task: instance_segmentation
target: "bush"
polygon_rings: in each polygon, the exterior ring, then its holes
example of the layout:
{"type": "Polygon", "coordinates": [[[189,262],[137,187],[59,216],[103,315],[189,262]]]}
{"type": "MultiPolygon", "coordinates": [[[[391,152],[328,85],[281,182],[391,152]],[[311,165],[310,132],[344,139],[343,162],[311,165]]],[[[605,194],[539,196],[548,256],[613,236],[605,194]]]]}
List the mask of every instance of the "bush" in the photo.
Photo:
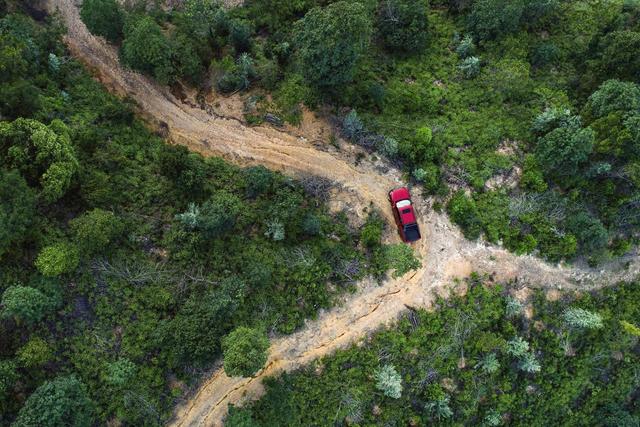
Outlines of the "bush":
{"type": "Polygon", "coordinates": [[[470,56],[463,60],[458,67],[458,68],[462,74],[463,78],[468,79],[473,79],[480,74],[480,61],[478,57],[474,56],[470,56]]]}
{"type": "Polygon", "coordinates": [[[85,24],[92,33],[104,37],[111,42],[116,43],[122,38],[124,22],[123,13],[119,5],[116,0],[84,0],[81,7],[80,16],[85,24]]]}
{"type": "Polygon", "coordinates": [[[562,316],[565,322],[570,328],[579,329],[599,329],[604,326],[602,318],[599,314],[595,313],[579,308],[570,308],[565,310],[562,316]]]}
{"type": "Polygon", "coordinates": [[[425,0],[382,0],[379,5],[377,27],[384,44],[388,49],[411,53],[419,53],[425,46],[428,36],[428,2],[425,0]]]}
{"type": "Polygon", "coordinates": [[[396,139],[388,137],[383,137],[380,142],[377,149],[384,155],[391,159],[395,158],[398,153],[399,147],[398,141],[396,139]]]}
{"type": "Polygon", "coordinates": [[[265,334],[255,329],[244,327],[238,327],[223,339],[222,344],[224,359],[224,368],[227,375],[232,376],[252,376],[262,368],[267,360],[269,345],[269,341],[265,334]]]}
{"type": "Polygon", "coordinates": [[[460,42],[456,48],[456,52],[461,59],[466,59],[474,55],[476,48],[473,39],[472,35],[466,35],[460,42]]]}
{"type": "Polygon", "coordinates": [[[387,364],[375,371],[374,376],[376,383],[376,388],[381,391],[382,391],[385,396],[395,399],[399,399],[402,394],[402,382],[400,374],[396,370],[394,366],[387,364]]]}
{"type": "Polygon", "coordinates": [[[76,246],[70,243],[65,242],[61,242],[50,246],[45,247],[38,255],[35,264],[39,271],[45,276],[49,277],[58,276],[62,274],[71,272],[76,269],[79,263],[79,252],[76,246]]]}
{"type": "Polygon", "coordinates": [[[511,340],[507,342],[507,348],[506,350],[508,354],[517,358],[520,358],[527,354],[529,350],[529,343],[520,336],[517,336],[511,340]]]}
{"type": "Polygon", "coordinates": [[[385,255],[388,264],[393,271],[392,276],[394,278],[399,278],[410,271],[415,270],[421,267],[421,262],[416,258],[412,248],[408,245],[404,244],[396,244],[385,247],[385,255]]]}
{"type": "Polygon", "coordinates": [[[368,216],[367,220],[365,224],[362,228],[360,236],[361,242],[367,247],[372,248],[380,246],[381,242],[382,234],[384,226],[384,222],[380,216],[374,212],[368,216]]]}
{"type": "Polygon", "coordinates": [[[485,355],[483,359],[480,360],[476,366],[478,368],[483,372],[487,374],[491,374],[496,372],[500,369],[500,364],[494,352],[489,354],[485,355]]]}
{"type": "Polygon", "coordinates": [[[342,125],[342,132],[345,137],[353,142],[358,142],[365,132],[365,128],[363,123],[359,117],[356,110],[353,109],[344,117],[342,125]]]}
{"type": "Polygon", "coordinates": [[[466,196],[463,191],[457,191],[449,201],[447,205],[447,211],[452,221],[461,227],[466,237],[470,239],[477,239],[482,231],[482,225],[479,216],[479,212],[473,199],[466,196]]]}
{"type": "Polygon", "coordinates": [[[85,385],[80,382],[75,375],[60,377],[46,382],[35,390],[29,397],[20,411],[13,427],[56,427],[60,426],[79,427],[89,427],[93,424],[94,416],[94,405],[88,396],[85,385]]]}
{"type": "Polygon", "coordinates": [[[426,412],[432,417],[439,421],[445,419],[451,418],[453,416],[453,412],[449,405],[450,397],[445,395],[442,398],[426,403],[424,407],[426,412]]]}
{"type": "Polygon", "coordinates": [[[137,370],[137,366],[129,360],[125,358],[122,358],[114,362],[108,364],[105,374],[105,380],[107,384],[116,387],[123,387],[131,382],[137,370]]]}

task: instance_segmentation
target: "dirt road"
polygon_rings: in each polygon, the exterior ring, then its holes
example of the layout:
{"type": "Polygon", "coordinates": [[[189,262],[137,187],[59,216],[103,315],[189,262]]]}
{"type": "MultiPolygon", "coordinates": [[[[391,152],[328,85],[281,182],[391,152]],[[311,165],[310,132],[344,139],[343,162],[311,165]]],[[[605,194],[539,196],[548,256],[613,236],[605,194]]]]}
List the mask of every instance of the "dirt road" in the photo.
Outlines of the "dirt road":
{"type": "MultiPolygon", "coordinates": [[[[237,404],[260,396],[262,378],[296,368],[354,342],[380,326],[396,319],[408,306],[424,307],[456,277],[463,277],[474,271],[490,273],[498,280],[517,279],[520,284],[555,289],[559,287],[588,289],[636,277],[640,270],[637,257],[632,258],[626,269],[621,268],[622,263],[608,266],[599,271],[551,266],[531,256],[517,257],[500,248],[466,240],[446,216],[429,209],[430,201],[416,193],[415,202],[422,219],[423,240],[416,246],[424,267],[400,279],[387,281],[381,285],[362,282],[356,294],[346,297],[342,304],[311,321],[299,332],[272,340],[267,366],[253,378],[230,378],[220,369],[216,370],[193,397],[178,407],[171,426],[217,426],[222,424],[229,403],[237,404]]],[[[355,166],[353,148],[332,152],[311,143],[307,139],[267,127],[246,127],[238,120],[223,117],[179,100],[168,91],[140,75],[121,68],[115,49],[90,34],[80,20],[74,0],[46,0],[49,10],[58,12],[69,29],[66,41],[72,53],[89,67],[109,89],[136,102],[142,115],[150,122],[166,130],[169,139],[206,155],[218,155],[240,164],[262,164],[289,174],[313,174],[329,178],[339,183],[351,192],[356,209],[363,210],[371,201],[391,220],[386,198],[387,190],[401,183],[401,174],[393,168],[366,160],[355,166]]]]}

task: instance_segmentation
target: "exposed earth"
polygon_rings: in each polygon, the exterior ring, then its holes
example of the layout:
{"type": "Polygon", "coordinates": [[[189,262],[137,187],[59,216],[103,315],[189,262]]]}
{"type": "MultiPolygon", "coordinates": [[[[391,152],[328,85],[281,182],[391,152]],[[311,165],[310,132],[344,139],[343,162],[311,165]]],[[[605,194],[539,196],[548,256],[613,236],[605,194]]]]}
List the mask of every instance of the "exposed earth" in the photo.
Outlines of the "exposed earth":
{"type": "MultiPolygon", "coordinates": [[[[446,216],[431,209],[431,201],[414,188],[413,199],[419,216],[423,238],[414,247],[422,262],[422,268],[398,279],[390,279],[381,284],[363,281],[355,294],[349,295],[334,309],[322,313],[293,335],[272,338],[267,366],[251,378],[228,377],[219,366],[204,380],[198,391],[176,409],[171,426],[221,426],[229,405],[260,397],[264,377],[295,369],[361,339],[381,326],[394,320],[409,307],[426,307],[439,295],[446,295],[455,278],[464,278],[473,271],[488,274],[495,281],[511,281],[521,288],[545,288],[551,298],[558,298],[560,291],[570,289],[588,290],[635,278],[640,271],[640,262],[635,253],[596,270],[583,266],[554,266],[532,256],[517,256],[499,247],[480,242],[468,241],[446,216]]],[[[85,64],[103,84],[113,92],[134,101],[139,112],[149,124],[175,144],[182,144],[206,156],[220,156],[239,165],[261,164],[293,176],[316,175],[331,179],[343,188],[332,203],[350,208],[361,217],[371,203],[384,214],[388,222],[386,241],[399,243],[387,199],[388,190],[402,184],[401,172],[359,150],[341,141],[339,150],[327,142],[334,128],[326,121],[306,111],[301,127],[277,129],[269,126],[249,127],[243,123],[239,98],[219,98],[207,105],[198,105],[188,93],[177,96],[143,76],[120,66],[116,50],[100,38],[91,35],[80,19],[77,4],[72,0],[44,0],[51,13],[57,12],[68,28],[66,42],[72,54],[85,64]]]]}

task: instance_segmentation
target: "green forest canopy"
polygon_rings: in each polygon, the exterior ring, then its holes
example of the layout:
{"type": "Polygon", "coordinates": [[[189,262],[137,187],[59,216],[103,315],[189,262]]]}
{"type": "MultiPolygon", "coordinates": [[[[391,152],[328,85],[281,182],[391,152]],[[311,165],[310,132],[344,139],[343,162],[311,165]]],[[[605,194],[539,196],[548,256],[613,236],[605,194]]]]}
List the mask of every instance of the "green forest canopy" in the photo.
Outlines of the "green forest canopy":
{"type": "MultiPolygon", "coordinates": [[[[0,425],[31,426],[87,426],[111,423],[130,425],[161,425],[167,420],[177,399],[222,355],[223,339],[233,331],[257,331],[245,341],[228,338],[228,363],[238,375],[250,375],[264,364],[269,334],[291,333],[321,309],[330,307],[338,295],[354,290],[356,280],[369,275],[382,279],[391,266],[393,250],[381,245],[382,223],[374,214],[367,223],[367,245],[359,245],[361,230],[347,222],[345,214],[330,215],[322,201],[328,196],[314,189],[332,186],[311,176],[299,182],[262,167],[238,168],[218,158],[205,158],[179,146],[167,145],[135,119],[130,106],[105,92],[65,50],[58,25],[37,23],[22,13],[4,13],[0,19],[0,93],[0,366],[0,425]],[[257,347],[254,353],[242,352],[247,343],[257,347]]],[[[412,253],[407,253],[396,269],[416,265],[412,253]]]]}

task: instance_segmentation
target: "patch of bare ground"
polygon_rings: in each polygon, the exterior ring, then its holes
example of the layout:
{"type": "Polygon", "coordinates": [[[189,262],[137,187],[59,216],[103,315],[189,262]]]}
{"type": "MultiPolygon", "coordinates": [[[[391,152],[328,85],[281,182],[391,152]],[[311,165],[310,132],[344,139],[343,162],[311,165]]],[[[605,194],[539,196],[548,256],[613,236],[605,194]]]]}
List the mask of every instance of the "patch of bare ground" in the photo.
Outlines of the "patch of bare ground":
{"type": "MultiPolygon", "coordinates": [[[[466,240],[446,216],[430,209],[430,202],[415,189],[414,198],[424,238],[413,246],[424,264],[422,268],[397,279],[390,279],[381,284],[362,280],[355,294],[347,296],[334,309],[324,312],[296,333],[273,338],[266,367],[251,378],[228,377],[220,367],[214,368],[194,393],[177,407],[171,426],[221,426],[229,403],[239,404],[262,395],[262,378],[300,367],[369,335],[379,327],[394,321],[409,307],[428,307],[438,292],[445,296],[453,278],[463,277],[474,271],[488,274],[496,281],[511,281],[522,287],[540,287],[550,289],[592,289],[635,278],[639,271],[639,262],[635,256],[597,270],[549,265],[532,256],[518,257],[499,247],[466,240]]],[[[383,214],[389,225],[388,230],[394,230],[393,219],[387,205],[387,190],[402,184],[401,173],[390,166],[381,167],[380,161],[371,162],[368,156],[356,164],[358,148],[345,144],[342,150],[329,150],[313,141],[324,138],[330,126],[310,112],[305,112],[302,127],[278,129],[268,126],[246,127],[239,116],[237,100],[233,97],[213,100],[213,108],[204,108],[193,100],[195,95],[186,89],[177,94],[119,65],[117,52],[101,39],[91,35],[81,21],[74,0],[45,0],[50,12],[58,11],[69,30],[65,40],[72,54],[84,63],[105,86],[115,93],[135,101],[139,112],[150,125],[160,129],[172,143],[184,145],[206,156],[220,156],[240,165],[261,164],[294,176],[316,175],[341,184],[334,204],[361,213],[372,204],[383,214]]],[[[385,238],[390,242],[399,242],[395,233],[389,232],[385,238]]]]}

